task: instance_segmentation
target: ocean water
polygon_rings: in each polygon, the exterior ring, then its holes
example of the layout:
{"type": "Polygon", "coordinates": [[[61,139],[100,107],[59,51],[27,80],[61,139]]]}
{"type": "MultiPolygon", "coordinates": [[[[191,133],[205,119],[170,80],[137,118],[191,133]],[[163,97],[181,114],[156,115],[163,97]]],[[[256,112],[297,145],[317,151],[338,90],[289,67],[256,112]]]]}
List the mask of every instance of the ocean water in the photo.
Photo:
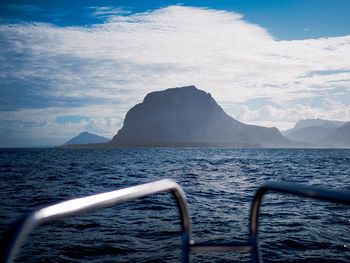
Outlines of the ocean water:
{"type": "MultiPolygon", "coordinates": [[[[193,239],[200,242],[212,241],[218,242],[242,241],[247,239],[249,208],[256,189],[266,181],[285,181],[350,191],[350,150],[344,149],[189,149],[154,148],[150,149],[0,149],[0,236],[18,218],[23,214],[45,206],[69,199],[113,190],[166,178],[173,179],[183,187],[189,203],[191,218],[193,239]]],[[[176,205],[170,193],[161,193],[152,196],[42,225],[29,236],[17,258],[17,262],[181,262],[180,224],[176,205]]],[[[269,194],[265,197],[261,212],[259,234],[264,262],[350,262],[350,206],[276,194],[269,194]]],[[[251,254],[240,252],[191,253],[191,262],[249,262],[251,254]]]]}

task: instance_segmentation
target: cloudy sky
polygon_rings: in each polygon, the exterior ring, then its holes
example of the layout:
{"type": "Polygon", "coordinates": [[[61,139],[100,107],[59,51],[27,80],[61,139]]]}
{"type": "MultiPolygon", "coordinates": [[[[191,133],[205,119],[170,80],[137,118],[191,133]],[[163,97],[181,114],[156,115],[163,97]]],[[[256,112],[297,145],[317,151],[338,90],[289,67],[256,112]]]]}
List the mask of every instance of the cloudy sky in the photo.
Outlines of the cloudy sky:
{"type": "Polygon", "coordinates": [[[87,131],[110,138],[121,128],[125,114],[134,105],[141,102],[146,94],[152,91],[191,85],[210,93],[228,114],[244,123],[278,127],[281,131],[290,128],[300,119],[315,118],[350,121],[350,0],[253,1],[249,0],[225,1],[93,1],[89,0],[71,1],[25,1],[3,0],[0,5],[0,147],[22,147],[59,145],[83,131],[87,131]]]}

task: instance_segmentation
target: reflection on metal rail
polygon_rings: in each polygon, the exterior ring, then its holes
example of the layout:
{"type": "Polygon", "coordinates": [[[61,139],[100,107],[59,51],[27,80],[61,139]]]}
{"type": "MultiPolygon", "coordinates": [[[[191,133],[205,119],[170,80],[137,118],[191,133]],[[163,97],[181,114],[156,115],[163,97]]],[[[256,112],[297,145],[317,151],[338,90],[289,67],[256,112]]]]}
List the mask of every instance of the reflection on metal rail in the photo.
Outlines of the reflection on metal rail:
{"type": "Polygon", "coordinates": [[[316,187],[302,185],[298,184],[290,183],[284,183],[270,182],[260,187],[255,194],[251,207],[249,228],[251,247],[252,245],[252,262],[262,262],[258,242],[258,226],[259,212],[262,201],[265,194],[269,191],[286,194],[296,195],[297,196],[327,201],[348,204],[350,204],[350,192],[343,192],[327,190],[316,187]]]}
{"type": "Polygon", "coordinates": [[[39,225],[45,222],[113,205],[160,192],[167,191],[171,191],[177,203],[179,210],[181,220],[183,253],[183,262],[187,263],[190,259],[190,252],[221,251],[251,251],[252,262],[262,262],[258,242],[258,216],[263,197],[268,191],[290,194],[310,198],[342,203],[346,204],[350,204],[350,193],[331,191],[314,187],[298,185],[290,183],[268,183],[259,188],[254,197],[251,209],[249,227],[249,238],[247,242],[237,243],[239,242],[224,244],[196,243],[191,239],[191,229],[188,206],[184,193],[181,187],[172,180],[167,179],[131,187],[109,192],[71,200],[59,203],[36,211],[24,217],[16,223],[3,239],[0,245],[0,262],[12,262],[21,244],[25,239],[27,235],[39,225]]]}
{"type": "Polygon", "coordinates": [[[145,196],[165,191],[171,191],[177,203],[179,209],[181,221],[182,231],[184,262],[188,262],[190,233],[191,233],[188,207],[185,195],[181,187],[172,180],[165,179],[158,181],[104,193],[70,200],[40,209],[26,216],[16,223],[2,242],[1,249],[0,262],[12,262],[21,244],[25,239],[27,235],[35,229],[39,225],[49,221],[89,211],[110,206],[127,201],[133,200],[145,196]]]}

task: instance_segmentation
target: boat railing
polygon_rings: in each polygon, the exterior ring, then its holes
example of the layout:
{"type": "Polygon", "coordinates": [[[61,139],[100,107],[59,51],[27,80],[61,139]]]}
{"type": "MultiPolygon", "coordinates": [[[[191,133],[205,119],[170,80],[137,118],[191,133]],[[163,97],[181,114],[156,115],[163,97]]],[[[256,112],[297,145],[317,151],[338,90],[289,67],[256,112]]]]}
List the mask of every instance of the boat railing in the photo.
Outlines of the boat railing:
{"type": "Polygon", "coordinates": [[[130,187],[118,190],[70,200],[43,208],[26,215],[16,222],[3,238],[0,244],[0,262],[12,263],[20,247],[30,232],[40,225],[46,222],[102,208],[107,207],[153,194],[166,191],[170,191],[175,199],[178,207],[181,221],[182,250],[183,254],[182,259],[184,263],[190,262],[190,252],[223,251],[250,251],[252,262],[262,262],[258,240],[258,229],[259,211],[264,195],[268,192],[275,192],[328,201],[350,204],[350,193],[322,189],[315,187],[307,186],[291,183],[266,183],[257,190],[252,203],[249,222],[249,236],[246,242],[233,242],[224,244],[196,243],[191,238],[191,226],[188,206],[185,195],[182,189],[178,184],[171,180],[166,179],[150,183],[130,187]]]}

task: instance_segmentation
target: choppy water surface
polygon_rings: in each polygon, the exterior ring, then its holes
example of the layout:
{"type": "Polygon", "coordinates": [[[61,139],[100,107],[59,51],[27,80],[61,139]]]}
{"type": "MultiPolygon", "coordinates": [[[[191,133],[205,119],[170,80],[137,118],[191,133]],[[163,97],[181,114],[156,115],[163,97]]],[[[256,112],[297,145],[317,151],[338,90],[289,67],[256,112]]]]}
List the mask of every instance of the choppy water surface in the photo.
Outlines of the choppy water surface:
{"type": "MultiPolygon", "coordinates": [[[[60,201],[167,178],[173,179],[183,187],[188,199],[193,227],[193,239],[197,241],[216,241],[227,242],[247,239],[247,228],[250,203],[257,187],[267,181],[289,181],[350,191],[350,150],[310,149],[37,149],[0,149],[0,233],[4,232],[13,221],[24,213],[60,201]]],[[[170,193],[161,193],[150,197],[62,220],[38,228],[29,238],[18,256],[17,262],[179,262],[181,258],[178,210],[170,193]]],[[[264,200],[260,223],[260,238],[265,262],[350,262],[350,206],[302,199],[296,197],[268,194],[264,200]]],[[[249,262],[249,253],[191,253],[192,262],[249,262]]]]}

